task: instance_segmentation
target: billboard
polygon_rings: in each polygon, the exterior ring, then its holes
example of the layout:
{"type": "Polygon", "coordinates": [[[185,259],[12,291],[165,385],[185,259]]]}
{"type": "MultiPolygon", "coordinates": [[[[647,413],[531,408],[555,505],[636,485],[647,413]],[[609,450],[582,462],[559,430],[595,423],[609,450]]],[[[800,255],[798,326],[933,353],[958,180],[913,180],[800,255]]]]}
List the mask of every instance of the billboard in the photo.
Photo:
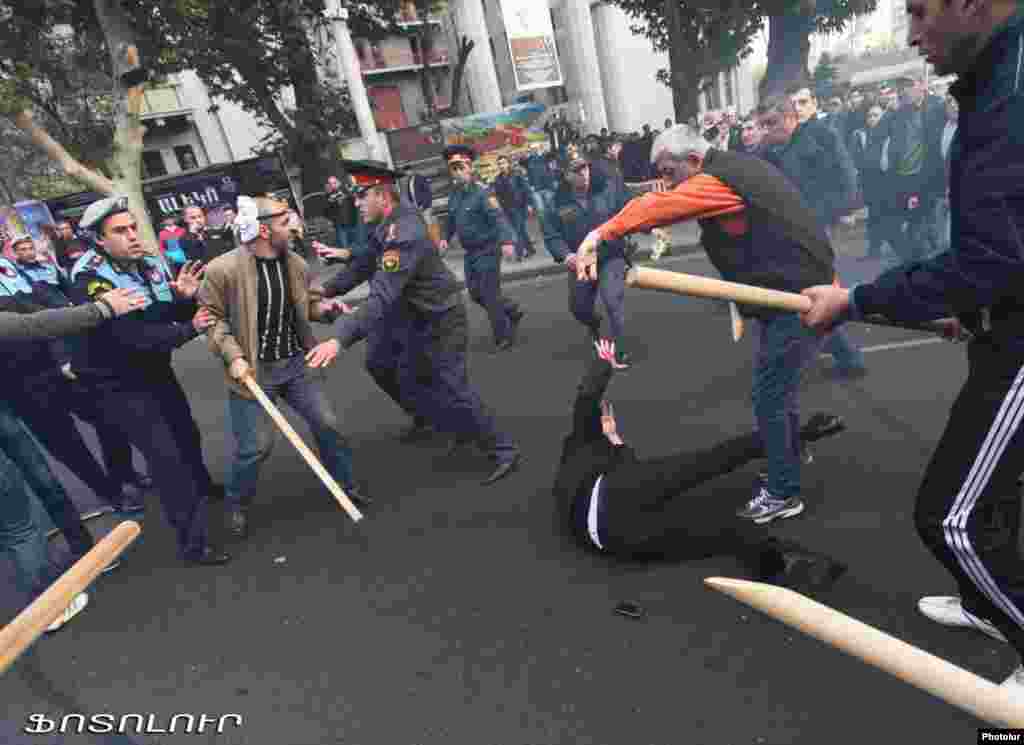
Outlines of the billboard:
{"type": "Polygon", "coordinates": [[[524,91],[564,85],[556,45],[548,0],[501,0],[506,33],[517,90],[524,91]]]}
{"type": "Polygon", "coordinates": [[[538,103],[529,103],[508,107],[499,112],[472,115],[442,120],[441,127],[445,145],[469,145],[479,154],[478,169],[481,177],[489,182],[497,172],[496,159],[502,154],[514,160],[526,154],[532,143],[547,143],[548,139],[543,129],[547,107],[538,103]]]}

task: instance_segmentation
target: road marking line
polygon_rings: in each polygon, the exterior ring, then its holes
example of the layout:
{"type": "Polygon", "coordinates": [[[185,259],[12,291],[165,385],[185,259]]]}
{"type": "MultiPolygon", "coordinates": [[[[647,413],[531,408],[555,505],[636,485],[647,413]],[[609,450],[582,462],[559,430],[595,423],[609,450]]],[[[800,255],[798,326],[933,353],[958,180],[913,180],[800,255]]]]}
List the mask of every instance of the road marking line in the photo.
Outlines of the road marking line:
{"type": "MultiPolygon", "coordinates": [[[[948,341],[940,337],[930,338],[916,339],[905,341],[862,347],[860,351],[866,353],[916,347],[945,342],[948,341]]],[[[832,355],[824,352],[820,357],[832,357],[832,355]]]]}

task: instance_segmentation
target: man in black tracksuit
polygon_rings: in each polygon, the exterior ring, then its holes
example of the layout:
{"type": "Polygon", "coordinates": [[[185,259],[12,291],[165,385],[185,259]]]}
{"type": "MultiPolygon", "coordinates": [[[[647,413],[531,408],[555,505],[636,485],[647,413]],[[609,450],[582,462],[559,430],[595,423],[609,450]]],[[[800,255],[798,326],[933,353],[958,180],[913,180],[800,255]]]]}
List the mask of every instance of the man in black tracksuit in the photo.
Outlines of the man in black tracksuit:
{"type": "MultiPolygon", "coordinates": [[[[1024,457],[1024,433],[1018,428],[1024,415],[1024,234],[1024,17],[1013,0],[992,0],[978,8],[958,2],[921,4],[910,16],[910,44],[920,45],[939,75],[960,74],[950,91],[959,103],[959,128],[951,147],[950,172],[951,248],[938,256],[896,267],[871,282],[848,289],[815,286],[804,291],[814,304],[803,320],[810,326],[828,327],[838,320],[855,319],[868,314],[881,314],[896,321],[919,322],[954,315],[975,335],[968,347],[968,373],[916,497],[915,522],[920,538],[957,581],[959,597],[925,597],[918,604],[923,614],[942,624],[975,629],[1009,642],[1024,659],[1024,567],[1018,547],[1021,501],[1017,480],[1024,457]]],[[[1017,695],[1024,695],[1023,665],[1003,684],[1017,695]]]]}
{"type": "MultiPolygon", "coordinates": [[[[686,491],[766,455],[760,436],[755,432],[730,439],[709,448],[642,460],[618,437],[612,407],[603,397],[613,373],[614,346],[607,341],[597,345],[599,354],[589,363],[573,405],[573,431],[565,438],[554,489],[560,525],[567,527],[578,544],[592,551],[625,559],[644,560],[694,560],[716,555],[734,555],[759,579],[815,586],[833,581],[846,569],[841,564],[790,542],[767,538],[749,523],[735,520],[731,506],[720,500],[704,500],[697,510],[684,496],[686,491]]],[[[801,437],[808,442],[835,434],[845,428],[837,417],[818,414],[801,430],[801,437]]]]}

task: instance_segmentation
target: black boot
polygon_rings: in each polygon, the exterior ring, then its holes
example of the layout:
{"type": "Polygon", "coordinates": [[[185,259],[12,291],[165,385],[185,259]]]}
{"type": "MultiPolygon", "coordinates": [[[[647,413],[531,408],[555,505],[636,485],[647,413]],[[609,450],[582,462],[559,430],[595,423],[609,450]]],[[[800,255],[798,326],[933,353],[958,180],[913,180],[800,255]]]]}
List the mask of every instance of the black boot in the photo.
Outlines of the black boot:
{"type": "Polygon", "coordinates": [[[812,551],[793,541],[780,539],[769,539],[766,543],[762,563],[761,581],[779,585],[801,593],[826,591],[848,570],[846,565],[826,555],[812,551]]]}

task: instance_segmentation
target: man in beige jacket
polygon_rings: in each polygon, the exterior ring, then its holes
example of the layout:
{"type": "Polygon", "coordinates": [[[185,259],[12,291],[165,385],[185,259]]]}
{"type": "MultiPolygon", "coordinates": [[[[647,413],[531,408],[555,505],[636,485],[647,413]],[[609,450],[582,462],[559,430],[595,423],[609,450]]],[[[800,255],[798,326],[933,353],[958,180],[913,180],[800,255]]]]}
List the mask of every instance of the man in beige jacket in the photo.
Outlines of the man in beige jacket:
{"type": "Polygon", "coordinates": [[[261,463],[269,456],[275,440],[271,421],[241,381],[250,374],[272,399],[283,399],[306,420],[312,431],[325,467],[357,504],[366,505],[371,501],[355,486],[352,470],[352,454],[322,384],[323,374],[306,366],[306,355],[317,343],[311,328],[311,320],[330,322],[346,307],[338,301],[325,301],[310,292],[307,262],[288,248],[298,219],[286,203],[267,198],[239,197],[236,224],[242,246],[213,260],[207,267],[198,302],[217,320],[208,336],[210,349],[224,361],[228,376],[228,414],[236,442],[225,492],[232,533],[243,538],[247,529],[245,506],[256,486],[261,463]]]}

